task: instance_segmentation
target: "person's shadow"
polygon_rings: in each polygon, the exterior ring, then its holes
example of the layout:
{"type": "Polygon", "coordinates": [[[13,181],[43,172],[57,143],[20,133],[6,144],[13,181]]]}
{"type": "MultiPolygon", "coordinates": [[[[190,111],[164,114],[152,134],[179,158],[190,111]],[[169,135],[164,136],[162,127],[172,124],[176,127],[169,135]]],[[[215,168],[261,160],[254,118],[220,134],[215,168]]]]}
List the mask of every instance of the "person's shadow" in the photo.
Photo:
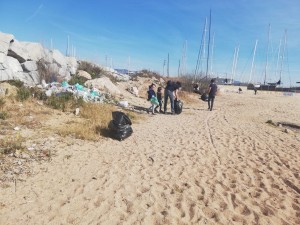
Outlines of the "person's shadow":
{"type": "Polygon", "coordinates": [[[148,108],[143,107],[139,106],[133,105],[133,109],[135,110],[147,112],[148,108]]]}

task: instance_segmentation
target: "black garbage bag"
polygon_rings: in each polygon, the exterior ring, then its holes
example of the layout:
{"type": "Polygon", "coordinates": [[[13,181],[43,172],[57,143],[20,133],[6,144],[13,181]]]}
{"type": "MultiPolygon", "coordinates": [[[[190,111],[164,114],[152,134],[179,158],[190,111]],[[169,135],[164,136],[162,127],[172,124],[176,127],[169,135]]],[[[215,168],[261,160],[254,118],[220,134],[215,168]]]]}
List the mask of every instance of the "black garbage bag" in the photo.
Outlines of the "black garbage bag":
{"type": "Polygon", "coordinates": [[[206,101],[208,101],[208,94],[202,94],[201,96],[201,100],[206,101]]]}
{"type": "Polygon", "coordinates": [[[182,111],[183,106],[183,102],[180,100],[175,100],[174,103],[174,109],[176,114],[180,114],[182,111]]]}
{"type": "Polygon", "coordinates": [[[112,113],[112,117],[115,123],[115,124],[120,125],[132,125],[132,123],[130,119],[125,113],[119,111],[115,111],[113,112],[112,113]]]}
{"type": "Polygon", "coordinates": [[[133,132],[131,125],[132,124],[131,121],[127,115],[121,112],[117,111],[113,112],[112,113],[113,120],[111,120],[108,126],[112,138],[116,139],[120,141],[125,139],[130,136],[133,132]]]}

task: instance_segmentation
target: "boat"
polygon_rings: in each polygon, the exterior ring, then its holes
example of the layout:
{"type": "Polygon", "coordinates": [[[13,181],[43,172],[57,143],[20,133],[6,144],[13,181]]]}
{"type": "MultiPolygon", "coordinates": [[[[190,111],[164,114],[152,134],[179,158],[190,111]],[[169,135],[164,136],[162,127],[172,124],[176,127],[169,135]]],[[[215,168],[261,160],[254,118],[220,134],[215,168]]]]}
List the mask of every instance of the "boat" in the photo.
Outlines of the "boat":
{"type": "Polygon", "coordinates": [[[276,82],[266,82],[267,73],[268,63],[268,54],[270,35],[270,23],[269,25],[268,40],[268,44],[266,58],[266,63],[265,70],[264,75],[265,73],[264,80],[264,84],[261,84],[259,88],[260,90],[264,90],[273,91],[277,89],[282,83],[281,78],[283,63],[285,52],[286,44],[286,40],[287,32],[285,29],[284,41],[284,45],[282,51],[281,50],[281,42],[280,40],[280,46],[279,44],[278,55],[277,65],[276,72],[278,68],[279,59],[281,55],[281,60],[280,65],[281,65],[279,73],[279,80],[276,82]]]}

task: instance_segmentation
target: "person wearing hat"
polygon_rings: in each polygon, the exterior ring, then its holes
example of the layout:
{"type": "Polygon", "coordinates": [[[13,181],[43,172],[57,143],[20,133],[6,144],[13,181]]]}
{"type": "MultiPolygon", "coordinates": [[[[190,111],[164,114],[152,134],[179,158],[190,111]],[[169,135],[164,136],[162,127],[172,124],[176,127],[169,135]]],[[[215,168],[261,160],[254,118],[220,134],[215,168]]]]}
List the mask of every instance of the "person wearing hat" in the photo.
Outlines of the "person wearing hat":
{"type": "Polygon", "coordinates": [[[210,84],[208,88],[208,110],[212,111],[215,97],[217,92],[218,87],[217,86],[215,82],[215,79],[212,79],[210,84]]]}

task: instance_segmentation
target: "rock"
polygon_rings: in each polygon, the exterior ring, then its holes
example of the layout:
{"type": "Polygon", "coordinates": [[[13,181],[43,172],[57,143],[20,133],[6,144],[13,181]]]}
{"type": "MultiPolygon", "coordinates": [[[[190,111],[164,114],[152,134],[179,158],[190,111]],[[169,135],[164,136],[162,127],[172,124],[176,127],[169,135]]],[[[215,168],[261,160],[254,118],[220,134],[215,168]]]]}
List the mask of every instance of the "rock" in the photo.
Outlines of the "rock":
{"type": "Polygon", "coordinates": [[[10,47],[9,47],[7,55],[12,57],[16,59],[21,63],[23,63],[31,58],[29,58],[29,53],[26,48],[23,47],[21,43],[16,40],[15,39],[12,43],[11,41],[10,47]]]}
{"type": "Polygon", "coordinates": [[[64,67],[59,68],[58,73],[58,75],[66,80],[69,80],[71,76],[70,72],[68,70],[67,66],[62,66],[64,67]]]}
{"type": "Polygon", "coordinates": [[[139,96],[139,92],[137,87],[133,86],[135,87],[129,87],[128,91],[138,97],[139,96]]]}
{"type": "Polygon", "coordinates": [[[60,68],[56,63],[52,63],[48,65],[48,69],[51,73],[58,74],[58,72],[60,68]]]}
{"type": "Polygon", "coordinates": [[[92,79],[94,80],[89,80],[85,82],[85,86],[89,86],[88,87],[91,85],[96,88],[99,89],[106,89],[109,93],[114,94],[120,95],[121,93],[121,92],[116,85],[113,84],[109,78],[105,77],[100,77],[102,78],[92,79]]]}
{"type": "Polygon", "coordinates": [[[29,72],[38,70],[37,69],[37,65],[36,61],[27,61],[21,64],[21,65],[24,71],[25,72],[29,72]]]}
{"type": "Polygon", "coordinates": [[[122,107],[123,107],[127,108],[128,106],[128,101],[119,101],[119,105],[122,107]]]}
{"type": "Polygon", "coordinates": [[[20,126],[19,128],[18,126],[14,128],[15,131],[19,131],[20,130],[20,126]]]}
{"type": "Polygon", "coordinates": [[[288,134],[293,134],[293,131],[289,129],[285,128],[284,132],[288,134]]]}
{"type": "Polygon", "coordinates": [[[79,115],[80,111],[80,110],[81,109],[77,108],[76,107],[74,115],[75,114],[77,117],[79,115]]]}
{"type": "Polygon", "coordinates": [[[20,64],[18,60],[10,56],[6,56],[4,60],[4,63],[3,64],[6,69],[11,71],[12,72],[11,76],[14,76],[14,73],[21,72],[23,72],[22,66],[20,64]]]}
{"type": "Polygon", "coordinates": [[[67,65],[68,65],[72,66],[77,67],[78,63],[75,57],[66,57],[66,59],[67,65]]]}
{"type": "Polygon", "coordinates": [[[2,65],[4,62],[6,56],[7,55],[1,52],[0,53],[0,66],[1,66],[0,69],[0,70],[3,69],[5,68],[2,66],[2,65]]]}
{"type": "MultiPolygon", "coordinates": [[[[0,53],[4,53],[2,54],[7,55],[8,50],[10,45],[10,42],[14,40],[14,36],[10,34],[7,34],[0,32],[0,53]]],[[[1,59],[0,62],[1,64],[1,59]]]]}
{"type": "Polygon", "coordinates": [[[53,61],[53,62],[59,65],[60,67],[67,66],[67,62],[66,61],[65,56],[63,56],[61,52],[55,49],[55,51],[54,49],[52,53],[53,61]]]}
{"type": "MultiPolygon", "coordinates": [[[[22,43],[23,48],[24,48],[29,52],[29,56],[30,60],[38,62],[40,59],[44,59],[46,57],[46,53],[45,50],[40,43],[28,42],[19,42],[22,43]]],[[[51,62],[53,61],[51,60],[50,60],[51,62]]],[[[48,61],[47,59],[46,61],[48,61]]]]}
{"type": "Polygon", "coordinates": [[[26,78],[26,82],[23,83],[26,83],[28,85],[32,86],[40,83],[40,76],[38,72],[36,71],[32,71],[26,74],[27,73],[25,73],[27,80],[26,78]],[[30,77],[31,79],[31,80],[29,79],[30,77]]]}
{"type": "Polygon", "coordinates": [[[91,80],[92,78],[90,74],[85,71],[81,70],[78,70],[78,72],[77,76],[87,78],[85,79],[91,80]]]}

